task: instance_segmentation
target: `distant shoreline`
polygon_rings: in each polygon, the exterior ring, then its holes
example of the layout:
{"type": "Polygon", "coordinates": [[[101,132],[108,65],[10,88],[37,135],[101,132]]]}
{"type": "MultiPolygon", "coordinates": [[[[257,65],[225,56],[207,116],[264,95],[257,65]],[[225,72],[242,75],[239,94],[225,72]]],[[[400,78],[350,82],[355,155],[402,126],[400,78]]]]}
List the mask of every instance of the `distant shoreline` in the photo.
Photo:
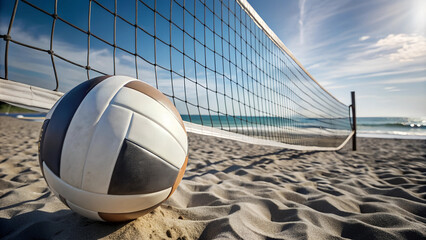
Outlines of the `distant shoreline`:
{"type": "Polygon", "coordinates": [[[426,136],[414,135],[404,135],[390,134],[386,134],[368,133],[357,133],[357,137],[363,138],[367,138],[386,139],[394,139],[413,140],[426,140],[426,136]]]}

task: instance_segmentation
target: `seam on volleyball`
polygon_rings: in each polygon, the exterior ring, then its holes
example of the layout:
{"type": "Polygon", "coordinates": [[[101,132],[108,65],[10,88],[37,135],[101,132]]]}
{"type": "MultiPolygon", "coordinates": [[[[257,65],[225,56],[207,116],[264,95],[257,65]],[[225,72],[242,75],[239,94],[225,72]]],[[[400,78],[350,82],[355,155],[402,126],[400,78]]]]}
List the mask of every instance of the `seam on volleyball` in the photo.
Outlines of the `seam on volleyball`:
{"type": "MultiPolygon", "coordinates": [[[[56,176],[45,164],[44,168],[46,169],[48,177],[52,177],[52,181],[54,182],[53,186],[59,184],[65,186],[66,188],[70,188],[71,191],[75,191],[79,192],[83,194],[103,196],[112,196],[120,198],[120,196],[126,197],[133,196],[151,196],[156,193],[143,194],[125,195],[116,195],[97,193],[90,192],[76,187],[70,184],[69,184],[62,179],[56,176]]],[[[62,196],[68,201],[81,208],[86,209],[88,208],[83,207],[72,201],[68,199],[71,199],[65,193],[63,189],[54,189],[58,194],[62,196]]],[[[166,190],[170,188],[170,189],[173,187],[170,187],[159,191],[163,191],[166,190]]],[[[139,210],[133,210],[126,213],[137,211],[139,210]]],[[[88,209],[91,211],[94,211],[101,212],[96,210],[92,210],[88,209]]],[[[155,205],[156,204],[149,206],[151,207],[155,205]]],[[[68,191],[68,195],[71,194],[68,191]]]]}
{"type": "MultiPolygon", "coordinates": [[[[164,126],[154,119],[146,115],[139,112],[133,111],[132,109],[133,113],[134,113],[146,118],[150,120],[163,129],[170,135],[172,136],[172,137],[178,144],[182,149],[184,151],[185,155],[188,153],[188,150],[185,150],[185,148],[183,145],[176,136],[173,135],[170,130],[164,127],[164,126]]],[[[110,104],[119,107],[124,108],[128,110],[131,110],[124,105],[119,103],[114,103],[110,104]]],[[[186,136],[187,138],[187,134],[184,128],[182,129],[184,130],[186,136]]]]}
{"type": "MultiPolygon", "coordinates": [[[[179,123],[179,125],[181,125],[186,135],[187,135],[187,134],[183,121],[182,117],[180,120],[179,118],[175,115],[173,111],[169,109],[169,107],[165,105],[161,102],[152,97],[147,95],[147,96],[156,101],[160,104],[165,108],[166,108],[168,112],[170,112],[173,116],[179,123]]],[[[175,105],[173,104],[172,104],[173,106],[175,105]]],[[[180,115],[179,111],[178,112],[180,115]]]]}
{"type": "Polygon", "coordinates": [[[148,149],[147,149],[139,144],[131,140],[126,138],[126,140],[142,148],[148,152],[159,158],[168,165],[172,166],[172,167],[177,169],[178,170],[181,168],[177,167],[170,163],[166,160],[154,153],[148,149]]]}
{"type": "MultiPolygon", "coordinates": [[[[187,134],[183,121],[183,119],[178,119],[178,118],[172,110],[167,106],[160,101],[154,98],[149,95],[143,94],[154,100],[160,104],[170,112],[173,116],[179,123],[181,125],[182,125],[184,132],[187,134]]],[[[142,82],[151,86],[150,84],[142,80],[138,79],[136,80],[141,81],[143,81],[142,82]]],[[[172,104],[176,109],[179,114],[180,116],[180,114],[175,105],[172,102],[172,104]]],[[[157,90],[163,94],[163,95],[165,94],[158,89],[155,90],[157,90]]],[[[127,88],[137,91],[135,89],[128,87],[127,88]]],[[[167,98],[166,96],[167,100],[170,100],[167,98]]]]}
{"type": "MultiPolygon", "coordinates": [[[[78,96],[78,94],[74,92],[76,88],[82,88],[83,85],[83,89],[79,89],[80,91],[84,90],[84,96],[80,99],[81,98],[77,98],[79,99],[78,105],[74,98],[68,99],[67,108],[66,108],[68,113],[72,113],[72,114],[69,119],[62,119],[61,123],[67,125],[62,126],[65,131],[63,137],[61,133],[60,138],[62,138],[58,147],[59,149],[59,153],[57,157],[59,162],[58,176],[62,177],[61,170],[63,166],[63,164],[62,159],[63,161],[64,144],[67,138],[68,133],[70,130],[71,123],[72,123],[81,104],[82,103],[89,92],[88,90],[84,88],[84,85],[91,84],[91,81],[87,81],[80,84],[65,94],[57,103],[54,110],[54,111],[49,112],[53,114],[51,114],[50,118],[52,121],[52,117],[57,114],[58,110],[66,109],[62,106],[61,109],[56,109],[66,98],[71,92],[76,95],[78,96]],[[75,103],[77,108],[73,110],[75,111],[69,111],[68,107],[73,106],[73,108],[75,103]]],[[[55,136],[56,139],[60,136],[55,136]]],[[[64,116],[64,113],[60,114],[64,116]]]]}
{"type": "MultiPolygon", "coordinates": [[[[99,212],[90,210],[86,208],[82,207],[75,203],[64,198],[67,204],[68,208],[69,208],[74,212],[78,212],[74,210],[74,206],[84,210],[85,211],[93,213],[93,215],[97,215],[99,219],[96,219],[103,222],[107,222],[106,221],[102,219],[99,215],[99,212]]],[[[85,217],[87,217],[86,215],[85,217]]]]}
{"type": "MultiPolygon", "coordinates": [[[[154,98],[146,94],[140,92],[132,88],[126,87],[124,88],[137,92],[140,94],[142,94],[147,97],[151,99],[155,102],[156,102],[165,108],[168,113],[173,116],[173,117],[178,123],[182,128],[185,134],[187,138],[188,136],[184,123],[182,119],[180,121],[177,117],[168,107],[161,102],[154,98]],[[182,125],[181,123],[182,120],[182,125]]],[[[167,131],[176,139],[179,144],[183,149],[186,155],[187,153],[189,148],[188,141],[187,142],[187,150],[185,150],[185,146],[183,146],[177,138],[167,129],[162,125],[153,119],[145,115],[138,112],[137,112],[139,115],[144,116],[149,119],[161,126],[161,127],[167,131]]],[[[128,108],[126,106],[120,103],[113,103],[113,105],[120,106],[126,108],[128,108]]]]}
{"type": "MultiPolygon", "coordinates": [[[[84,174],[86,166],[87,156],[89,152],[90,147],[92,144],[93,139],[93,135],[98,126],[97,124],[104,114],[105,112],[111,104],[111,102],[120,90],[121,89],[122,89],[124,85],[133,80],[129,79],[129,81],[125,82],[123,82],[121,86],[120,86],[109,100],[102,112],[96,120],[96,126],[94,130],[93,129],[93,133],[90,138],[90,143],[88,147],[88,151],[86,153],[84,158],[84,162],[82,170],[82,174],[79,188],[83,189],[82,188],[84,179],[84,174]]],[[[98,85],[91,89],[86,95],[86,96],[92,91],[96,88],[100,86],[100,84],[98,84],[98,85]]],[[[112,78],[114,77],[113,75],[112,78]]]]}
{"type": "MultiPolygon", "coordinates": [[[[96,190],[90,190],[84,188],[88,188],[87,183],[88,183],[85,177],[86,176],[86,167],[89,154],[91,147],[92,149],[92,144],[98,143],[97,142],[95,138],[95,133],[103,129],[99,127],[99,123],[105,116],[106,118],[105,113],[112,110],[111,108],[112,104],[108,104],[108,107],[107,107],[97,123],[94,129],[87,153],[85,159],[85,163],[82,172],[82,176],[81,189],[83,189],[86,191],[98,193],[96,190]]],[[[110,159],[115,160],[112,164],[115,166],[116,161],[121,149],[123,142],[126,138],[125,138],[130,125],[132,119],[133,113],[132,113],[126,109],[123,110],[125,110],[131,114],[126,120],[127,123],[125,123],[121,126],[127,126],[127,129],[126,134],[123,135],[123,138],[119,144],[119,145],[116,150],[117,150],[115,157],[110,159]]],[[[109,185],[114,169],[114,168],[109,169],[105,167],[105,171],[100,174],[95,175],[98,176],[105,176],[108,178],[103,186],[107,189],[106,190],[105,194],[109,193],[108,192],[109,185]],[[112,170],[109,173],[108,170],[112,170]]],[[[93,159],[93,155],[92,155],[90,159],[93,159]]],[[[96,139],[99,140],[99,138],[96,139]]],[[[94,170],[93,167],[92,170],[94,170]]],[[[93,181],[93,176],[92,179],[93,181]]]]}
{"type": "MultiPolygon", "coordinates": [[[[127,138],[124,138],[128,141],[134,144],[139,147],[144,149],[146,151],[157,157],[162,161],[168,165],[172,166],[172,167],[177,169],[179,171],[184,166],[182,165],[186,163],[185,162],[184,160],[181,167],[177,167],[161,157],[151,151],[152,150],[147,149],[139,144],[127,138]]],[[[170,187],[168,187],[160,190],[158,191],[163,191],[169,188],[170,188],[170,192],[167,198],[163,200],[163,202],[169,198],[170,196],[170,194],[173,190],[173,185],[170,187]]],[[[185,157],[185,161],[186,160],[186,158],[189,154],[188,152],[185,157]]],[[[175,183],[176,181],[178,179],[176,178],[180,176],[176,176],[175,183]]],[[[133,112],[132,119],[133,120],[134,113],[133,112]]],[[[110,178],[110,182],[111,184],[111,180],[110,178]]],[[[129,131],[128,129],[127,132],[129,131]]],[[[115,166],[114,167],[115,169],[115,166]]],[[[112,175],[111,176],[112,178],[112,175]]]]}
{"type": "MultiPolygon", "coordinates": [[[[126,140],[131,141],[126,138],[129,132],[131,124],[132,124],[134,116],[134,112],[133,111],[127,128],[126,135],[125,133],[124,138],[119,147],[118,155],[111,173],[109,176],[108,184],[107,193],[108,194],[110,186],[111,186],[111,180],[114,173],[115,168],[117,164],[117,161],[118,157],[120,154],[121,149],[123,146],[124,141],[126,140]]],[[[115,104],[110,104],[113,105],[115,104]]]]}

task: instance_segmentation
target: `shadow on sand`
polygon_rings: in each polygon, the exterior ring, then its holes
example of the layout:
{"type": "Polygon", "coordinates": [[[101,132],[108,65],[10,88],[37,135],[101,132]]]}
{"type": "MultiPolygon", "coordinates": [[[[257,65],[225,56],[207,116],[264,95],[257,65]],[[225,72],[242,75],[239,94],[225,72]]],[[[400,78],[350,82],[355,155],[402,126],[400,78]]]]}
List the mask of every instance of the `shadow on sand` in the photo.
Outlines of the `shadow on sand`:
{"type": "Polygon", "coordinates": [[[62,210],[50,213],[38,210],[21,214],[9,219],[4,218],[0,218],[0,239],[49,239],[53,238],[58,239],[98,239],[106,236],[118,230],[128,223],[108,223],[93,221],[78,215],[69,210],[62,210]]]}

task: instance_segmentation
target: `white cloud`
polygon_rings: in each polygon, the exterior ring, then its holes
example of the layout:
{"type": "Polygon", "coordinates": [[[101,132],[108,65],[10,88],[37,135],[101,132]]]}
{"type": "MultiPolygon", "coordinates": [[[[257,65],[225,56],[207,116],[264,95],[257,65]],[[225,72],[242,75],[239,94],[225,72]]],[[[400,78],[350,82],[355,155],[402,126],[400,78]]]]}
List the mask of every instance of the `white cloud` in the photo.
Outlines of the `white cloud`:
{"type": "Polygon", "coordinates": [[[328,86],[329,86],[335,83],[331,81],[322,81],[320,82],[321,86],[325,87],[328,86]]]}
{"type": "Polygon", "coordinates": [[[389,34],[389,35],[372,43],[365,44],[354,47],[348,52],[342,54],[344,58],[337,62],[332,62],[322,61],[321,71],[315,77],[323,81],[332,81],[337,83],[343,80],[351,80],[350,85],[361,85],[366,84],[367,79],[370,79],[369,83],[393,84],[426,82],[426,77],[420,77],[426,75],[425,61],[426,63],[426,39],[424,36],[415,34],[389,34]],[[377,81],[384,78],[387,80],[377,81]]]}
{"type": "Polygon", "coordinates": [[[382,99],[383,97],[375,95],[359,95],[355,97],[359,100],[360,99],[382,99]]]}
{"type": "MultiPolygon", "coordinates": [[[[290,29],[294,28],[294,24],[298,24],[299,34],[295,34],[281,38],[287,46],[296,50],[298,58],[304,53],[310,51],[308,50],[319,48],[324,46],[323,42],[317,41],[317,37],[326,31],[330,30],[326,28],[326,22],[332,18],[348,10],[348,0],[337,1],[331,0],[298,0],[298,12],[295,13],[296,17],[294,22],[290,25],[284,26],[285,23],[281,23],[282,26],[290,29]]],[[[330,39],[330,42],[335,42],[335,39],[330,39]]]]}
{"type": "Polygon", "coordinates": [[[402,90],[393,86],[389,86],[391,87],[385,87],[384,89],[389,92],[398,92],[402,90]]]}
{"type": "Polygon", "coordinates": [[[359,41],[364,41],[370,39],[370,36],[363,36],[359,38],[359,41]]]}
{"type": "Polygon", "coordinates": [[[372,82],[375,84],[379,83],[380,84],[400,84],[415,83],[426,82],[426,77],[418,77],[416,78],[406,78],[408,79],[403,78],[399,78],[387,80],[382,81],[372,82]]]}
{"type": "Polygon", "coordinates": [[[299,32],[300,44],[303,44],[304,42],[304,30],[305,12],[305,6],[306,0],[299,0],[299,32]]]}
{"type": "Polygon", "coordinates": [[[384,38],[379,40],[376,44],[378,48],[384,51],[391,51],[387,55],[390,60],[402,62],[408,62],[413,61],[417,58],[426,56],[426,37],[415,34],[407,35],[409,34],[399,34],[395,35],[391,34],[384,38]]]}
{"type": "MultiPolygon", "coordinates": [[[[396,77],[391,79],[385,80],[374,81],[360,82],[356,82],[348,84],[343,85],[339,85],[327,86],[327,89],[335,89],[347,87],[359,86],[380,85],[391,85],[400,84],[417,83],[426,82],[426,77],[408,78],[407,78],[396,77]]],[[[385,90],[390,90],[396,87],[385,87],[385,90]]]]}
{"type": "Polygon", "coordinates": [[[307,67],[305,68],[309,70],[310,70],[321,67],[321,64],[319,63],[315,63],[317,64],[313,64],[307,67]]]}
{"type": "Polygon", "coordinates": [[[378,77],[395,76],[404,74],[415,73],[421,73],[426,71],[426,70],[423,66],[423,68],[419,67],[421,68],[411,68],[399,70],[400,69],[393,71],[394,70],[379,71],[372,73],[368,74],[358,75],[346,78],[347,79],[352,79],[367,78],[378,77]]]}
{"type": "Polygon", "coordinates": [[[348,85],[337,85],[333,86],[328,86],[325,88],[329,90],[334,89],[339,89],[348,87],[348,85]]]}

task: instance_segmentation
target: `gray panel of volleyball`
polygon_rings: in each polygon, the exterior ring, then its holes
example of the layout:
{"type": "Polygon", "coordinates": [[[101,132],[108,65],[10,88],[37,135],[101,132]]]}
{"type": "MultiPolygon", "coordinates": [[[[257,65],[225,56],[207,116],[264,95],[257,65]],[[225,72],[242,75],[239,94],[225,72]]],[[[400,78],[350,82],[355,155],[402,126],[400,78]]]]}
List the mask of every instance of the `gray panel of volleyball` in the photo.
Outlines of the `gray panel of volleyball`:
{"type": "Polygon", "coordinates": [[[249,142],[264,144],[275,142],[291,148],[305,145],[309,149],[338,149],[352,134],[348,107],[337,100],[317,83],[269,28],[246,1],[161,0],[97,1],[82,0],[70,5],[58,0],[44,1],[17,0],[1,2],[0,34],[4,41],[0,45],[0,84],[7,87],[0,89],[0,99],[25,106],[45,107],[62,92],[66,92],[85,80],[106,74],[131,76],[146,82],[163,92],[174,104],[185,121],[193,124],[191,128],[195,132],[215,134],[219,128],[222,137],[245,139],[249,142]]]}

